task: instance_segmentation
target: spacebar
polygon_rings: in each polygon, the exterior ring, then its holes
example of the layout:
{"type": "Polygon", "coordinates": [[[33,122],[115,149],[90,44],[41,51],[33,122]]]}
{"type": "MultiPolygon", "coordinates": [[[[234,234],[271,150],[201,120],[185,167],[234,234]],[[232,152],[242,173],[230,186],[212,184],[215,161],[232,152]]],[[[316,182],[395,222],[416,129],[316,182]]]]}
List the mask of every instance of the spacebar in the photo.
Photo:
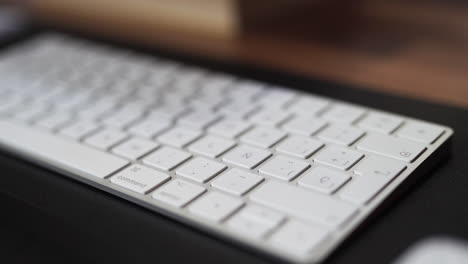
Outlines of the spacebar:
{"type": "Polygon", "coordinates": [[[71,173],[82,175],[88,175],[100,178],[104,178],[110,175],[117,170],[127,165],[128,161],[86,146],[59,137],[33,128],[6,121],[0,121],[0,144],[14,150],[19,151],[25,155],[71,173]]]}
{"type": "Polygon", "coordinates": [[[271,207],[289,214],[293,216],[335,228],[345,223],[356,211],[356,207],[348,203],[328,196],[310,191],[285,183],[270,181],[257,188],[250,196],[252,200],[265,206],[271,207]]]}

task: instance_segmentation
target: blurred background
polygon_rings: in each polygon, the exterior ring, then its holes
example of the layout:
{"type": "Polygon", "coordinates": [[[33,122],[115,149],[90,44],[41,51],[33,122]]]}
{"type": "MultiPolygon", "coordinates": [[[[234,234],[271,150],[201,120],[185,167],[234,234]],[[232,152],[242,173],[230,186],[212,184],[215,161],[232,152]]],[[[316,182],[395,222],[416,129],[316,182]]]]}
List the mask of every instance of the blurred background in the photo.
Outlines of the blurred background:
{"type": "Polygon", "coordinates": [[[9,29],[13,17],[21,17],[59,25],[63,27],[101,35],[116,40],[147,45],[165,46],[177,50],[207,57],[251,64],[323,79],[335,80],[385,92],[468,108],[468,1],[456,0],[420,0],[406,1],[360,0],[350,1],[328,0],[96,0],[30,0],[0,1],[3,11],[6,6],[9,12],[0,11],[0,31],[9,29]]]}

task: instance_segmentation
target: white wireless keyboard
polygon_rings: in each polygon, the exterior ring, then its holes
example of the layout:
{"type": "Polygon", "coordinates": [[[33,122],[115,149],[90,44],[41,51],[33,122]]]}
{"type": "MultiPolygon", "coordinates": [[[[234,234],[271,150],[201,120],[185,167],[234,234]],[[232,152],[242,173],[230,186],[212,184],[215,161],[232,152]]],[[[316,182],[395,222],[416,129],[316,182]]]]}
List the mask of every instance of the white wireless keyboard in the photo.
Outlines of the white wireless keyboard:
{"type": "Polygon", "coordinates": [[[0,58],[0,147],[66,175],[193,226],[291,262],[315,263],[322,260],[347,237],[401,184],[451,137],[453,131],[447,127],[348,103],[243,79],[182,64],[57,35],[44,35],[7,51],[0,58]]]}

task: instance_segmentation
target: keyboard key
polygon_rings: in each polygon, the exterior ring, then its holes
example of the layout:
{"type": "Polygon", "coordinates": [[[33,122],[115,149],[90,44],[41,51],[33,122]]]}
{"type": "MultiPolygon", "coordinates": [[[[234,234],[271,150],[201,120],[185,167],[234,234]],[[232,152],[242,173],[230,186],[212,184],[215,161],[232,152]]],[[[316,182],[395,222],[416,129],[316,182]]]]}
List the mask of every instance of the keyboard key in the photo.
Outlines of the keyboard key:
{"type": "Polygon", "coordinates": [[[212,112],[208,110],[198,110],[187,114],[183,116],[178,120],[178,124],[182,126],[186,126],[193,129],[200,130],[204,129],[211,125],[212,124],[221,119],[221,116],[212,112]]]}
{"type": "Polygon", "coordinates": [[[228,228],[236,232],[254,239],[260,239],[266,235],[271,229],[270,227],[261,222],[257,222],[249,218],[245,218],[242,214],[236,214],[228,220],[226,224],[228,228]]]}
{"type": "Polygon", "coordinates": [[[133,123],[142,117],[142,113],[138,111],[121,110],[114,113],[110,114],[103,118],[102,123],[108,126],[118,128],[125,128],[129,125],[133,123]]]}
{"type": "Polygon", "coordinates": [[[404,163],[399,161],[377,156],[368,156],[357,166],[354,171],[358,176],[354,177],[346,187],[340,193],[340,197],[348,201],[358,204],[363,204],[369,201],[379,192],[392,180],[402,172],[406,167],[404,163]]]}
{"type": "Polygon", "coordinates": [[[288,109],[298,115],[305,116],[312,116],[316,115],[326,109],[326,108],[329,104],[329,101],[323,98],[307,95],[301,95],[301,97],[296,101],[290,105],[288,109]]]}
{"type": "Polygon", "coordinates": [[[251,102],[239,101],[233,101],[218,107],[218,112],[230,118],[234,118],[241,119],[245,118],[249,116],[260,109],[260,106],[252,104],[251,102]]]}
{"type": "Polygon", "coordinates": [[[208,130],[211,133],[224,137],[231,138],[231,139],[237,137],[241,134],[248,130],[252,125],[245,122],[246,121],[231,119],[224,119],[210,127],[208,130]]]}
{"type": "Polygon", "coordinates": [[[281,109],[272,109],[267,108],[259,111],[254,114],[250,117],[250,121],[257,124],[261,125],[274,127],[284,122],[293,116],[292,115],[292,114],[285,111],[281,109]]]}
{"type": "Polygon", "coordinates": [[[151,111],[148,115],[148,117],[154,120],[169,121],[173,121],[180,117],[181,116],[190,112],[190,108],[184,107],[179,104],[168,103],[151,111]]]}
{"type": "Polygon", "coordinates": [[[280,182],[272,180],[261,185],[253,191],[250,195],[251,200],[267,207],[269,207],[302,219],[311,221],[331,227],[335,228],[343,224],[355,214],[356,210],[355,206],[346,202],[338,200],[332,197],[297,187],[284,182],[280,182]]]}
{"type": "Polygon", "coordinates": [[[267,108],[282,108],[286,106],[286,105],[294,100],[296,96],[296,94],[290,90],[285,89],[281,88],[273,88],[271,87],[265,91],[265,93],[260,96],[259,97],[257,103],[258,103],[267,108]]]}
{"type": "Polygon", "coordinates": [[[208,193],[197,200],[191,204],[188,208],[189,212],[211,221],[216,222],[222,221],[232,214],[243,205],[243,200],[227,195],[217,192],[213,191],[208,193]]]}
{"type": "Polygon", "coordinates": [[[306,173],[298,180],[298,184],[304,187],[313,189],[327,194],[331,194],[335,192],[339,188],[349,180],[352,178],[345,173],[327,168],[323,167],[315,167],[306,173]]]}
{"type": "Polygon", "coordinates": [[[170,179],[169,175],[148,168],[140,165],[132,165],[113,176],[110,180],[113,183],[122,187],[141,194],[145,194],[170,179]]]}
{"type": "Polygon", "coordinates": [[[99,178],[104,178],[116,171],[127,165],[128,161],[86,146],[52,135],[48,133],[31,129],[31,128],[13,124],[7,121],[0,121],[0,142],[6,145],[18,148],[32,155],[37,156],[38,159],[49,162],[56,167],[86,175],[99,178]]]}
{"type": "Polygon", "coordinates": [[[234,168],[229,170],[225,173],[217,177],[211,184],[215,188],[239,196],[243,195],[252,189],[261,182],[263,181],[263,177],[237,168],[234,168]]]}
{"type": "Polygon", "coordinates": [[[241,211],[239,214],[243,215],[243,217],[248,218],[254,221],[263,223],[263,224],[267,225],[271,229],[275,228],[276,227],[282,223],[285,218],[285,215],[275,211],[268,209],[264,207],[253,204],[247,206],[243,209],[241,211]]]}
{"type": "Polygon", "coordinates": [[[411,140],[412,140],[427,144],[431,144],[435,142],[440,136],[444,132],[443,128],[435,125],[413,121],[409,121],[402,126],[397,132],[397,136],[411,140]]]}
{"type": "Polygon", "coordinates": [[[229,89],[228,94],[230,98],[236,101],[240,101],[249,102],[263,94],[265,85],[263,83],[252,81],[246,80],[242,80],[240,81],[235,83],[232,89],[229,89]]]}
{"type": "Polygon", "coordinates": [[[176,170],[176,174],[183,177],[187,178],[200,183],[204,183],[212,178],[217,175],[225,169],[226,169],[226,165],[212,160],[200,157],[196,157],[188,162],[180,168],[176,170]]]}
{"type": "Polygon", "coordinates": [[[142,120],[130,126],[128,130],[133,135],[145,138],[152,138],[158,135],[171,127],[171,123],[167,121],[163,120],[157,120],[148,118],[143,120],[142,120]]]}
{"type": "Polygon", "coordinates": [[[281,156],[276,156],[269,161],[261,167],[259,168],[259,172],[263,174],[271,176],[286,181],[290,181],[306,170],[310,165],[306,162],[292,158],[281,156]]]}
{"type": "Polygon", "coordinates": [[[309,157],[325,145],[323,143],[317,140],[310,138],[298,136],[291,136],[287,138],[276,147],[276,151],[304,159],[309,157]]]}
{"type": "Polygon", "coordinates": [[[348,170],[350,168],[361,159],[364,155],[360,153],[346,148],[332,146],[322,150],[315,156],[314,161],[322,164],[344,170],[348,170]]]}
{"type": "Polygon", "coordinates": [[[105,129],[101,131],[86,138],[85,138],[84,142],[90,145],[100,149],[106,150],[117,144],[121,142],[127,138],[127,134],[119,130],[108,128],[110,129],[105,129]]]}
{"type": "Polygon", "coordinates": [[[403,122],[403,119],[396,116],[384,113],[373,112],[370,113],[358,123],[358,126],[363,129],[386,134],[389,134],[396,130],[403,122]]]}
{"type": "Polygon", "coordinates": [[[365,114],[365,110],[361,108],[355,106],[344,104],[335,104],[327,111],[322,115],[322,118],[333,122],[345,124],[351,124],[358,120],[359,119],[365,114]]]}
{"type": "Polygon", "coordinates": [[[133,160],[136,160],[141,157],[158,147],[160,145],[155,142],[149,140],[138,138],[132,138],[118,145],[112,149],[112,152],[123,157],[133,160]]]}
{"type": "Polygon", "coordinates": [[[71,116],[67,114],[61,113],[54,113],[49,115],[48,115],[38,120],[35,124],[42,128],[44,128],[48,130],[54,130],[58,129],[62,127],[68,123],[71,122],[71,116]]]}
{"type": "Polygon", "coordinates": [[[198,197],[207,190],[203,187],[199,186],[184,180],[179,179],[175,179],[170,182],[164,185],[156,190],[152,194],[153,199],[160,201],[175,207],[183,207],[198,197]]]}
{"type": "Polygon", "coordinates": [[[172,170],[187,160],[192,156],[191,154],[174,148],[168,147],[162,147],[144,158],[143,163],[162,170],[168,171],[172,170]]]}
{"type": "Polygon", "coordinates": [[[331,142],[337,144],[348,146],[355,142],[364,135],[364,132],[359,129],[353,127],[341,125],[331,125],[323,130],[323,131],[319,133],[318,137],[323,140],[331,142]]]}
{"type": "Polygon", "coordinates": [[[192,130],[188,128],[182,127],[176,127],[174,128],[169,130],[158,137],[158,140],[162,143],[179,148],[184,147],[199,138],[202,134],[200,131],[192,130]]]}
{"type": "Polygon", "coordinates": [[[303,116],[298,116],[282,125],[285,130],[294,134],[302,135],[306,136],[310,136],[315,134],[326,126],[327,124],[325,121],[312,116],[305,117],[303,116]]]}
{"type": "Polygon", "coordinates": [[[208,135],[190,145],[188,149],[193,152],[199,154],[212,158],[216,158],[228,150],[235,146],[235,142],[230,140],[214,136],[208,135]]]}
{"type": "Polygon", "coordinates": [[[322,227],[304,223],[292,220],[294,221],[288,221],[279,231],[272,235],[270,239],[270,243],[275,247],[284,252],[295,255],[299,258],[304,258],[310,254],[322,243],[323,243],[328,236],[328,230],[322,227]]]}
{"type": "Polygon", "coordinates": [[[377,154],[396,159],[407,162],[412,162],[426,149],[424,144],[423,144],[408,140],[384,135],[376,134],[372,134],[367,136],[357,144],[357,149],[377,154]]]}
{"type": "Polygon", "coordinates": [[[283,131],[272,128],[264,127],[258,127],[251,130],[245,134],[240,138],[241,141],[247,143],[264,148],[268,148],[272,146],[282,140],[287,135],[283,131]]]}
{"type": "MultiPolygon", "coordinates": [[[[39,103],[34,103],[36,104],[32,104],[29,108],[15,110],[12,114],[15,120],[18,120],[24,122],[31,122],[40,118],[47,115],[47,110],[48,112],[49,108],[47,105],[39,103]]],[[[4,102],[0,102],[1,105],[4,102]]]]}
{"type": "Polygon", "coordinates": [[[249,169],[251,169],[257,166],[271,156],[271,152],[264,150],[248,146],[240,145],[227,153],[223,156],[222,161],[238,166],[249,169]]]}
{"type": "Polygon", "coordinates": [[[70,138],[72,139],[79,140],[88,135],[92,133],[97,131],[99,129],[99,125],[96,122],[83,120],[82,121],[74,122],[60,130],[60,134],[70,138]]]}
{"type": "Polygon", "coordinates": [[[117,102],[113,100],[108,98],[104,98],[97,101],[85,108],[81,109],[78,111],[78,115],[80,118],[87,119],[95,120],[105,115],[111,111],[117,106],[117,102]]]}

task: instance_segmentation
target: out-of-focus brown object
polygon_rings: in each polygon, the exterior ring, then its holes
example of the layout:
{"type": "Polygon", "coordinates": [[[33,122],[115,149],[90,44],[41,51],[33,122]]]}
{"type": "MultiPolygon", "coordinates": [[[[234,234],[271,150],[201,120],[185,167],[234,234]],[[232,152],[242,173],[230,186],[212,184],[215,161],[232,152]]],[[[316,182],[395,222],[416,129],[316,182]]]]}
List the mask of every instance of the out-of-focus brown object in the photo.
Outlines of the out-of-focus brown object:
{"type": "MultiPolygon", "coordinates": [[[[277,19],[272,23],[247,27],[238,38],[232,39],[214,37],[213,35],[202,38],[187,34],[179,34],[169,30],[155,30],[150,27],[135,26],[132,22],[114,21],[99,19],[107,15],[105,11],[94,12],[96,17],[83,19],[64,15],[59,9],[37,8],[33,9],[40,18],[86,30],[127,41],[134,41],[148,45],[164,45],[191,53],[244,62],[291,72],[303,74],[355,84],[373,89],[466,107],[468,106],[468,5],[460,1],[425,0],[409,1],[397,0],[393,1],[373,0],[347,1],[329,0],[327,1],[314,1],[310,8],[306,8],[287,19],[277,19]]],[[[39,3],[58,0],[31,1],[31,3],[39,3]]],[[[68,3],[73,1],[62,1],[68,3]]]]}
{"type": "Polygon", "coordinates": [[[252,24],[263,23],[272,19],[281,18],[306,4],[309,0],[184,0],[71,0],[67,1],[61,0],[42,0],[38,1],[32,1],[28,3],[36,12],[55,16],[66,17],[71,20],[89,20],[95,23],[101,23],[117,25],[121,24],[130,25],[136,28],[146,28],[149,35],[160,30],[175,31],[182,33],[189,33],[231,38],[241,34],[244,28],[252,24]]]}

